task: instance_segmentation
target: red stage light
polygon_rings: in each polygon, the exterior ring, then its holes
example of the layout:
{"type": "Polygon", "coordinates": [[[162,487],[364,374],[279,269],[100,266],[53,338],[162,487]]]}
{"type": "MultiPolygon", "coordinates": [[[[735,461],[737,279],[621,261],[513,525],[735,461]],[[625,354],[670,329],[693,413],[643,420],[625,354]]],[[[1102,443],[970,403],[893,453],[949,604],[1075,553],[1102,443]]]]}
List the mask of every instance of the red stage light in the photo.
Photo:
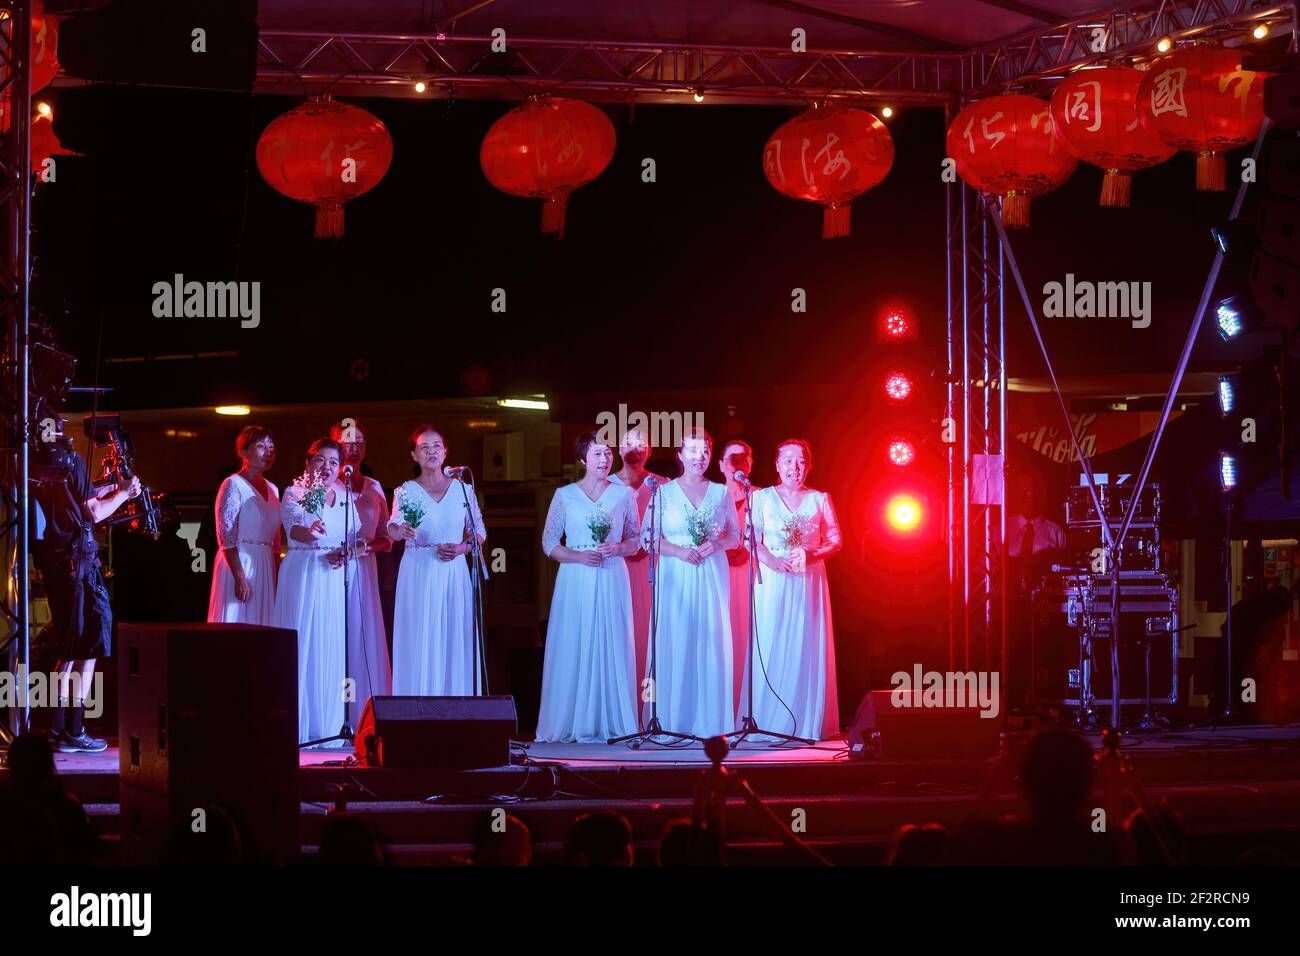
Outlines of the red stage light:
{"type": "Polygon", "coordinates": [[[900,466],[905,466],[911,463],[915,457],[915,450],[910,441],[902,438],[895,438],[890,441],[888,447],[888,456],[891,463],[900,466]]]}
{"type": "Polygon", "coordinates": [[[885,378],[884,387],[887,396],[894,401],[902,401],[909,397],[913,389],[913,382],[910,376],[902,372],[892,372],[885,378]]]}
{"type": "Polygon", "coordinates": [[[912,334],[913,328],[911,320],[903,310],[896,308],[891,308],[885,313],[883,329],[886,336],[893,339],[903,339],[908,337],[912,334]]]}
{"type": "Polygon", "coordinates": [[[906,532],[912,532],[919,525],[921,518],[921,506],[915,498],[909,495],[901,494],[890,499],[886,509],[886,517],[889,524],[896,530],[906,532]]]}

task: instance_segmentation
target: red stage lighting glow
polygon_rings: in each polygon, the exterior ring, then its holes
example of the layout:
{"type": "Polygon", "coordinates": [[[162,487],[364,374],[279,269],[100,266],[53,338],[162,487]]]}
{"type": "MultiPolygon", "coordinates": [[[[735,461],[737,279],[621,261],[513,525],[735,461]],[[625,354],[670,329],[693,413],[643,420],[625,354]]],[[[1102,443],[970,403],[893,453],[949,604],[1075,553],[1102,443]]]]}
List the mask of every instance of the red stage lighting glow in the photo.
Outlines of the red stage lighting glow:
{"type": "Polygon", "coordinates": [[[910,319],[902,309],[892,308],[885,313],[883,329],[886,336],[893,339],[903,339],[909,337],[912,332],[912,324],[910,319]]]}
{"type": "Polygon", "coordinates": [[[898,531],[911,532],[919,525],[921,517],[921,508],[919,502],[910,495],[898,495],[889,500],[886,511],[886,516],[891,527],[898,531]]]}
{"type": "Polygon", "coordinates": [[[902,438],[895,438],[890,441],[888,447],[888,456],[891,463],[900,466],[905,466],[911,463],[915,457],[915,450],[911,442],[902,438]]]}
{"type": "Polygon", "coordinates": [[[892,372],[885,378],[884,387],[887,396],[894,401],[902,401],[909,397],[913,389],[913,383],[910,376],[902,372],[892,372]]]}

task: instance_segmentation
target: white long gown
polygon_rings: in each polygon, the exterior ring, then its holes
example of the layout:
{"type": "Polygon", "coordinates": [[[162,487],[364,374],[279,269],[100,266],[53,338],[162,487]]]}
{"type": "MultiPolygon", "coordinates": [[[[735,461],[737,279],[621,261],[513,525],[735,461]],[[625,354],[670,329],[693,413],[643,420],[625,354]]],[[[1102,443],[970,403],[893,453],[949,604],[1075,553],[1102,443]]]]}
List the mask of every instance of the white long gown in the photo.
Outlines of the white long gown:
{"type": "MultiPolygon", "coordinates": [[[[627,562],[621,557],[607,557],[596,567],[564,562],[558,569],[547,628],[541,704],[535,740],[542,742],[602,742],[637,731],[634,636],[627,562]]],[[[572,550],[590,550],[597,544],[588,525],[599,504],[610,517],[609,543],[627,542],[638,538],[638,522],[634,497],[628,488],[611,482],[594,503],[575,482],[557,489],[552,500],[543,533],[542,548],[548,558],[561,541],[572,550]]]]}
{"type": "MultiPolygon", "coordinates": [[[[666,729],[708,738],[735,730],[735,709],[733,693],[733,654],[730,612],[729,576],[726,552],[719,549],[697,564],[663,553],[659,566],[659,604],[655,685],[660,723],[666,729]]],[[[692,505],[681,485],[673,480],[662,491],[656,505],[659,537],[681,547],[694,547],[688,523],[697,512],[710,527],[709,540],[739,534],[735,510],[722,484],[710,482],[698,509],[692,505]]]]}
{"type": "MultiPolygon", "coordinates": [[[[784,573],[763,565],[755,593],[756,623],[759,658],[754,663],[754,716],[761,728],[813,739],[826,739],[839,733],[839,721],[831,608],[825,561],[810,561],[804,573],[784,573]]],[[[840,529],[828,494],[809,489],[793,514],[772,486],[753,494],[755,533],[773,555],[786,558],[794,545],[786,540],[796,527],[805,549],[840,541],[840,529]]]]}
{"type": "MultiPolygon", "coordinates": [[[[327,532],[313,544],[293,540],[290,531],[293,527],[309,527],[318,516],[305,512],[293,487],[284,494],[281,511],[287,543],[286,556],[280,568],[275,607],[275,625],[298,631],[298,691],[299,743],[338,734],[344,719],[345,672],[344,651],[344,576],[342,567],[331,567],[326,555],[343,544],[346,506],[341,494],[336,494],[334,505],[323,504],[319,517],[327,532]]],[[[354,560],[348,574],[357,573],[354,560]]],[[[356,527],[355,514],[349,523],[356,527]]],[[[334,742],[331,746],[343,746],[342,742],[334,742]]]]}
{"type": "Polygon", "coordinates": [[[219,551],[215,557],[207,620],[211,622],[256,624],[269,626],[273,624],[275,599],[275,545],[279,531],[281,502],[275,485],[267,480],[268,498],[264,498],[251,483],[237,473],[225,479],[219,489],[215,506],[216,531],[219,551]],[[227,548],[237,548],[239,561],[251,589],[249,601],[240,601],[236,595],[235,581],[225,554],[227,548]]]}
{"type": "Polygon", "coordinates": [[[445,562],[437,554],[438,543],[462,544],[470,520],[481,538],[487,534],[474,490],[466,486],[472,519],[466,519],[465,496],[458,480],[452,482],[439,502],[412,479],[395,491],[390,519],[401,523],[400,496],[407,495],[425,510],[414,541],[406,541],[399,569],[395,601],[393,655],[393,692],[398,695],[462,696],[474,694],[473,603],[468,559],[461,556],[445,562]]]}
{"type": "MultiPolygon", "coordinates": [[[[357,728],[366,703],[372,695],[390,695],[392,679],[384,620],[379,588],[376,555],[368,549],[366,554],[355,562],[355,577],[349,577],[348,640],[348,671],[355,681],[355,700],[348,703],[348,717],[353,730],[357,728]]],[[[376,479],[366,476],[363,491],[353,497],[358,523],[351,529],[354,539],[369,543],[387,535],[388,509],[381,486],[376,479]]],[[[335,489],[340,496],[344,494],[344,486],[337,482],[335,489]]]]}
{"type": "MultiPolygon", "coordinates": [[[[646,675],[651,602],[651,587],[648,574],[648,555],[643,551],[637,555],[626,558],[631,593],[636,661],[636,682],[639,690],[646,675]]],[[[640,488],[634,490],[639,522],[644,523],[645,511],[653,492],[648,483],[643,482],[640,488]]],[[[649,477],[654,477],[661,488],[669,479],[647,472],[649,477]]],[[[623,481],[617,473],[610,473],[609,480],[613,483],[623,485],[623,481]]]]}

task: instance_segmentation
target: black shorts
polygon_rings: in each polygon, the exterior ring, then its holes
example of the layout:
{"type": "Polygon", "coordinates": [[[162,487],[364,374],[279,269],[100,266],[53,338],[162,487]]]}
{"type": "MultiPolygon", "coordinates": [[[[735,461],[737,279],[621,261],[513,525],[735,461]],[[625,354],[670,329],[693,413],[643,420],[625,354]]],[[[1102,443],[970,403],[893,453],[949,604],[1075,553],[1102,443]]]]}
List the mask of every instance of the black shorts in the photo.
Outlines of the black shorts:
{"type": "Polygon", "coordinates": [[[56,647],[60,648],[60,657],[64,662],[104,658],[111,655],[112,613],[105,580],[96,560],[92,563],[84,562],[75,572],[70,567],[60,573],[43,575],[51,612],[51,621],[56,647]]]}

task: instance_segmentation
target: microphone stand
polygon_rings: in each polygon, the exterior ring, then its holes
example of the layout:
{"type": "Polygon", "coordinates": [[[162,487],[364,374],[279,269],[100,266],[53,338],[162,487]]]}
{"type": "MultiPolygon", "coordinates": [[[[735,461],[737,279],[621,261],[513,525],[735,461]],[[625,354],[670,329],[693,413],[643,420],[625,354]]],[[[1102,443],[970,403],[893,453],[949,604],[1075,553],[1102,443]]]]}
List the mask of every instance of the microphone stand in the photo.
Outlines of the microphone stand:
{"type": "Polygon", "coordinates": [[[815,745],[813,740],[761,728],[754,717],[754,665],[758,650],[755,607],[755,584],[761,582],[761,572],[758,565],[756,531],[752,515],[752,485],[747,478],[744,482],[746,506],[746,525],[744,534],[749,550],[749,648],[746,672],[747,692],[746,712],[742,718],[738,729],[722,736],[735,739],[731,744],[733,750],[752,735],[761,735],[778,738],[783,743],[799,743],[810,746],[815,745]]]}
{"type": "MultiPolygon", "coordinates": [[[[467,483],[457,478],[461,486],[465,515],[471,546],[471,573],[472,599],[474,608],[473,625],[474,685],[473,696],[482,696],[489,693],[487,676],[483,611],[482,581],[488,579],[489,575],[485,564],[469,498],[467,483]]],[[[467,472],[473,482],[473,472],[467,467],[463,470],[467,472]]]]}
{"type": "Polygon", "coordinates": [[[648,668],[651,690],[651,718],[640,731],[607,740],[610,745],[628,742],[632,749],[639,749],[643,743],[659,743],[652,738],[667,737],[680,741],[702,742],[702,737],[663,729],[658,714],[657,654],[657,631],[658,585],[657,566],[659,558],[660,541],[656,529],[657,501],[661,485],[651,475],[645,479],[651,482],[651,498],[646,510],[649,516],[648,565],[648,579],[651,589],[651,611],[649,649],[650,662],[648,668]]]}
{"type": "MultiPolygon", "coordinates": [[[[349,565],[352,559],[352,544],[350,540],[352,532],[351,466],[347,466],[344,478],[344,501],[345,501],[343,549],[343,623],[344,677],[346,682],[349,674],[349,590],[350,586],[349,565]]],[[[339,732],[335,735],[299,744],[299,750],[338,740],[351,744],[356,739],[348,717],[348,702],[344,699],[342,724],[339,732]]]]}

